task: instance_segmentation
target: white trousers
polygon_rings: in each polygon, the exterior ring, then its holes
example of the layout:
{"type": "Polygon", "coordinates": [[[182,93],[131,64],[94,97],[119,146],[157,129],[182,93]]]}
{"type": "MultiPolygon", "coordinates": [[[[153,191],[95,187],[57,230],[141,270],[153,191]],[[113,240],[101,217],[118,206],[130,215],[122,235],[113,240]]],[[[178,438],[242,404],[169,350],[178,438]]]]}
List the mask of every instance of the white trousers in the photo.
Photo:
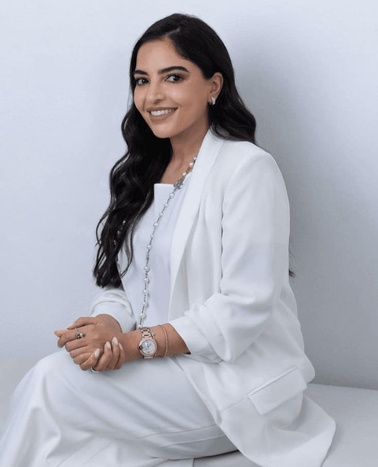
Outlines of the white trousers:
{"type": "Polygon", "coordinates": [[[192,467],[194,458],[218,454],[235,450],[233,445],[218,427],[187,379],[176,359],[181,357],[137,361],[125,364],[120,370],[101,373],[83,372],[64,350],[43,359],[26,375],[17,388],[11,403],[10,414],[4,435],[0,442],[0,467],[148,467],[163,466],[192,467]]]}

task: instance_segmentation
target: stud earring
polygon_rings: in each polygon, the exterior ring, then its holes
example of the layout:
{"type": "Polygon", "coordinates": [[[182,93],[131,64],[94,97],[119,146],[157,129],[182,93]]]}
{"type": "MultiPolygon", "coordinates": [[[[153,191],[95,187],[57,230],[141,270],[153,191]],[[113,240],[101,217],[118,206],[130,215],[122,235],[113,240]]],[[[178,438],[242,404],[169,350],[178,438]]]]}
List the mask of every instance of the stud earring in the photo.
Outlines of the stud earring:
{"type": "Polygon", "coordinates": [[[215,97],[211,97],[211,104],[213,107],[216,103],[216,98],[215,97]]]}

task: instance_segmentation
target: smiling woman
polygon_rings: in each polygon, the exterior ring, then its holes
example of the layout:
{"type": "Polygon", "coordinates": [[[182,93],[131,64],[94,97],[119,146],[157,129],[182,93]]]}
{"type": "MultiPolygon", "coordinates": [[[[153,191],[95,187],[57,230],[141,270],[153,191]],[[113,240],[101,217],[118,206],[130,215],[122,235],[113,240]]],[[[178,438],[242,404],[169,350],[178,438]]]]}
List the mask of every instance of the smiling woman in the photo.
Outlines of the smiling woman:
{"type": "MultiPolygon", "coordinates": [[[[223,79],[220,73],[216,72],[209,79],[205,78],[200,68],[192,62],[179,55],[173,42],[166,38],[145,43],[139,49],[134,77],[135,81],[134,98],[135,105],[156,137],[161,138],[169,138],[172,146],[172,164],[181,158],[180,153],[182,145],[190,141],[193,146],[193,150],[198,149],[209,127],[208,114],[208,105],[217,99],[222,87],[223,79]]],[[[176,180],[178,174],[168,170],[169,176],[163,176],[163,180],[168,183],[176,180]]]]}
{"type": "Polygon", "coordinates": [[[97,226],[98,250],[94,272],[97,285],[104,289],[92,304],[92,315],[78,318],[72,325],[55,333],[63,350],[42,360],[27,374],[15,393],[7,428],[0,444],[0,465],[16,467],[66,466],[117,467],[192,466],[195,458],[238,450],[260,467],[321,467],[335,432],[334,421],[317,405],[302,394],[315,372],[303,349],[303,342],[288,274],[289,208],[284,181],[273,158],[254,144],[255,121],[237,93],[231,61],[223,42],[208,25],[196,18],[176,13],[153,24],[135,44],[130,65],[130,81],[134,99],[121,126],[128,150],[110,172],[110,204],[97,226]]]}

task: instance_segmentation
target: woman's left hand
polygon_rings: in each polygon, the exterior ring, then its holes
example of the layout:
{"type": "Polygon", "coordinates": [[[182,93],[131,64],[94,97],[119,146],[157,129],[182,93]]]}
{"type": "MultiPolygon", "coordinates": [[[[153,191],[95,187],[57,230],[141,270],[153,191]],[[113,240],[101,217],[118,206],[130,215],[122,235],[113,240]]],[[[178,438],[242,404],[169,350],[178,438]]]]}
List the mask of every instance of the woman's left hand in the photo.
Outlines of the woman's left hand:
{"type": "Polygon", "coordinates": [[[123,347],[116,337],[114,337],[111,342],[106,342],[105,347],[104,345],[103,353],[96,364],[90,367],[96,371],[115,370],[120,369],[123,364],[126,360],[126,355],[123,347]]]}

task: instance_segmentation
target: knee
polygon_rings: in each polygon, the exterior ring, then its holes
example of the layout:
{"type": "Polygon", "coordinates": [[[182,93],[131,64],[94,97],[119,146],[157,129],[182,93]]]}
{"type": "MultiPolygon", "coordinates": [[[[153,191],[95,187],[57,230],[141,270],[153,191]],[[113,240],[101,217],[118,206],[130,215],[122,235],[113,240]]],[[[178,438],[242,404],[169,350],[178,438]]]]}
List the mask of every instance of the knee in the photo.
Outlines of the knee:
{"type": "Polygon", "coordinates": [[[65,373],[65,367],[74,365],[69,355],[64,351],[59,351],[41,359],[35,366],[32,371],[35,376],[43,377],[50,376],[56,376],[59,374],[65,373]]]}

